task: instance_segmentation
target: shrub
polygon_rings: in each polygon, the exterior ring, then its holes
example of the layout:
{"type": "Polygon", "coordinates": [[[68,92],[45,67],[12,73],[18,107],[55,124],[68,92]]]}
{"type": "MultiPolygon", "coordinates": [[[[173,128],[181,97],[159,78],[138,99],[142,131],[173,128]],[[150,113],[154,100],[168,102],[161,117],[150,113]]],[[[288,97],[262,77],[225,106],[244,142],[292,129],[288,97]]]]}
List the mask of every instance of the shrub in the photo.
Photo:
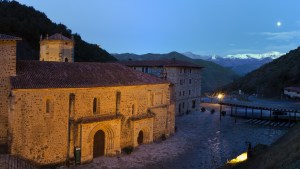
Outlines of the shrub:
{"type": "Polygon", "coordinates": [[[201,112],[205,112],[206,111],[205,107],[202,107],[201,110],[201,112]]]}
{"type": "Polygon", "coordinates": [[[210,113],[211,111],[211,114],[215,113],[215,109],[211,109],[210,113]]]}
{"type": "Polygon", "coordinates": [[[122,152],[125,152],[127,154],[131,154],[133,151],[133,147],[131,146],[129,146],[124,148],[123,147],[122,152]]]}

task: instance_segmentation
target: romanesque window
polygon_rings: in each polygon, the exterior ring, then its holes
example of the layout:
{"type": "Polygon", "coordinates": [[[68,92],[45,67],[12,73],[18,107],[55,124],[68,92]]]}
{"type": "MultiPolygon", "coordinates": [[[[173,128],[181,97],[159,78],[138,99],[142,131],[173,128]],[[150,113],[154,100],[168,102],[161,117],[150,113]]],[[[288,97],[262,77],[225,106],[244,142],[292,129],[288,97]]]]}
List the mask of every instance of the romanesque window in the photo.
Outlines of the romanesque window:
{"type": "Polygon", "coordinates": [[[119,114],[120,112],[120,108],[121,96],[121,92],[118,91],[116,94],[116,113],[119,114]]]}
{"type": "Polygon", "coordinates": [[[93,113],[95,114],[99,114],[100,112],[100,99],[96,98],[94,98],[93,101],[93,113]]]}
{"type": "Polygon", "coordinates": [[[74,115],[75,109],[75,94],[73,93],[72,92],[69,96],[69,113],[70,115],[74,115]]]}
{"type": "Polygon", "coordinates": [[[135,113],[135,105],[133,103],[132,108],[132,117],[135,113]]]}
{"type": "Polygon", "coordinates": [[[151,106],[154,106],[154,95],[155,94],[151,93],[151,100],[150,98],[151,102],[151,106]]]}
{"type": "Polygon", "coordinates": [[[51,113],[53,108],[52,107],[52,103],[50,99],[47,99],[46,102],[46,113],[51,113]]]}

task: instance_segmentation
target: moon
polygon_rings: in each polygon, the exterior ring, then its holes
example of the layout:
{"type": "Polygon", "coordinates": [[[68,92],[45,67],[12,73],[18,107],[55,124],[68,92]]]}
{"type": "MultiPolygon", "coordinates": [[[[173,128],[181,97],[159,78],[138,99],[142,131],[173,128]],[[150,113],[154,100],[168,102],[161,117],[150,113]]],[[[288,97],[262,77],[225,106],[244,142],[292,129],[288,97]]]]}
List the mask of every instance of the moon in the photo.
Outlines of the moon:
{"type": "Polygon", "coordinates": [[[276,23],[277,27],[279,27],[283,24],[279,21],[276,23]]]}

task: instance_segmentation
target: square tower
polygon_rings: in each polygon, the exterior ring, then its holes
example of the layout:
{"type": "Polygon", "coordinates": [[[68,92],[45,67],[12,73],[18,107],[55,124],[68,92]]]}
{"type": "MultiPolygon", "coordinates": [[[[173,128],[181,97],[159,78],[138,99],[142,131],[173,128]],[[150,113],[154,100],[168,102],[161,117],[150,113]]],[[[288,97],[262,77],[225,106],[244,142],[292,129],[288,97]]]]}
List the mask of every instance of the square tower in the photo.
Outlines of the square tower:
{"type": "Polygon", "coordinates": [[[62,35],[62,34],[57,33],[53,35],[48,37],[48,36],[44,39],[41,38],[40,43],[40,61],[47,61],[66,62],[74,62],[74,43],[73,39],[68,38],[62,35]]]}
{"type": "Polygon", "coordinates": [[[17,41],[21,40],[21,38],[11,36],[2,34],[0,34],[0,68],[1,66],[0,73],[0,145],[7,144],[8,132],[8,123],[9,101],[9,96],[11,91],[10,82],[10,77],[12,76],[16,76],[16,51],[17,41]]]}

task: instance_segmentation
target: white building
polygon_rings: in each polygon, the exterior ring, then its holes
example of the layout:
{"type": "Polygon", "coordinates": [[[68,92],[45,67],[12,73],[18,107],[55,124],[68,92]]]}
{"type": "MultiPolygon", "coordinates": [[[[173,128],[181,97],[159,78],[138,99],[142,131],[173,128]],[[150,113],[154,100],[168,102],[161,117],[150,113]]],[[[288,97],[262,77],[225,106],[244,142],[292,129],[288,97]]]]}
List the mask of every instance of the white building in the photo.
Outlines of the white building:
{"type": "Polygon", "coordinates": [[[300,98],[300,87],[287,87],[285,88],[284,89],[284,94],[290,97],[291,98],[300,98]]]}
{"type": "Polygon", "coordinates": [[[173,59],[174,60],[160,60],[138,61],[130,61],[120,62],[123,64],[133,68],[133,69],[141,71],[167,80],[174,84],[173,99],[175,101],[176,109],[175,111],[176,115],[179,115],[200,109],[201,85],[201,69],[204,67],[191,63],[177,60],[173,59]]]}

